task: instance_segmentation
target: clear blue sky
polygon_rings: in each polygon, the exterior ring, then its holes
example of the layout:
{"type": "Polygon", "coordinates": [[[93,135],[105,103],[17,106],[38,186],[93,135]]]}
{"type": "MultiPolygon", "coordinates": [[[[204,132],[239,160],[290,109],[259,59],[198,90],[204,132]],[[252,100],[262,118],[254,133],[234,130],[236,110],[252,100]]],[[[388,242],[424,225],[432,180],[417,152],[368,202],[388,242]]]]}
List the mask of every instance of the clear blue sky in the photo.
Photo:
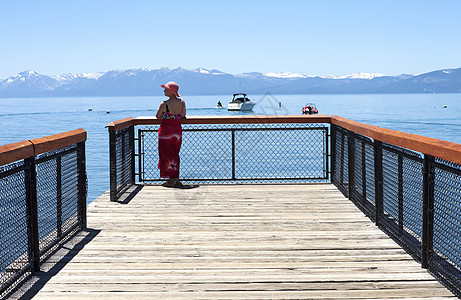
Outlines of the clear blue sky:
{"type": "Polygon", "coordinates": [[[0,80],[25,70],[32,70],[49,75],[104,71],[115,69],[175,67],[216,69],[233,74],[253,71],[305,73],[313,75],[340,75],[363,72],[375,72],[390,75],[405,73],[417,74],[439,69],[461,67],[461,0],[432,1],[420,0],[379,0],[265,1],[184,1],[112,0],[38,1],[32,0],[20,1],[6,0],[0,2],[0,80]]]}

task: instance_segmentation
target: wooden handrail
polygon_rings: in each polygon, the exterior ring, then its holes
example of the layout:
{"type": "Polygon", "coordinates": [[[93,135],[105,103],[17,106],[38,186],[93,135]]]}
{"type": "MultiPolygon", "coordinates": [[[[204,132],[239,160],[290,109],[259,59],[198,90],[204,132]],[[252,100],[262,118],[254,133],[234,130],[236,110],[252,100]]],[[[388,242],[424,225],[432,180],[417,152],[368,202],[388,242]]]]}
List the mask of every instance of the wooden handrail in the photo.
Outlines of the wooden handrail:
{"type": "Polygon", "coordinates": [[[109,132],[115,132],[133,125],[134,124],[134,120],[132,117],[130,117],[112,122],[108,124],[110,125],[105,126],[108,128],[109,132]]]}
{"type": "Polygon", "coordinates": [[[19,160],[24,159],[50,151],[58,149],[81,142],[86,141],[87,137],[86,131],[80,128],[75,130],[35,139],[0,146],[0,165],[5,165],[19,160]]]}
{"type": "Polygon", "coordinates": [[[33,156],[34,154],[34,149],[33,144],[29,141],[23,141],[0,146],[0,166],[4,165],[33,156]]]}
{"type": "MultiPolygon", "coordinates": [[[[280,116],[272,115],[251,115],[245,116],[192,116],[181,120],[181,124],[253,124],[276,123],[330,123],[330,117],[326,115],[284,115],[280,116]]],[[[161,119],[157,119],[154,117],[137,117],[134,121],[134,125],[155,125],[161,123],[161,119]]]]}
{"type": "MultiPolygon", "coordinates": [[[[368,137],[377,140],[430,155],[456,163],[461,165],[461,144],[446,141],[398,131],[383,128],[354,121],[337,116],[330,117],[326,115],[287,115],[283,116],[267,115],[250,115],[246,116],[193,116],[182,120],[182,124],[246,124],[269,123],[329,123],[334,124],[368,137]]],[[[161,123],[161,120],[153,117],[138,117],[135,119],[129,118],[113,122],[109,125],[118,130],[133,125],[156,125],[161,123]]]]}
{"type": "Polygon", "coordinates": [[[70,131],[49,136],[30,140],[30,141],[34,146],[34,154],[36,155],[68,146],[81,142],[86,141],[87,137],[87,133],[84,129],[80,128],[75,130],[70,131]]]}
{"type": "Polygon", "coordinates": [[[459,164],[461,164],[461,144],[446,141],[437,139],[414,134],[406,133],[389,129],[382,128],[375,126],[361,123],[337,116],[333,115],[331,118],[331,123],[362,135],[367,136],[373,139],[405,148],[426,154],[436,157],[459,164]]]}

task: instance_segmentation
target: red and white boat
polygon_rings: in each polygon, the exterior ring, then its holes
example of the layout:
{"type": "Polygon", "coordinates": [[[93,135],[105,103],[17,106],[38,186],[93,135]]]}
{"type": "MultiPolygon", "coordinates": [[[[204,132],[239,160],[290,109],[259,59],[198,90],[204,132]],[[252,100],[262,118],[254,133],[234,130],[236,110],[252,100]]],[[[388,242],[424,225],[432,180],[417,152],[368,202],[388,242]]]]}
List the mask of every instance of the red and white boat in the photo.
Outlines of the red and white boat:
{"type": "Polygon", "coordinates": [[[302,108],[302,111],[303,115],[309,115],[318,114],[318,111],[315,105],[316,104],[311,103],[307,103],[305,107],[302,108]]]}

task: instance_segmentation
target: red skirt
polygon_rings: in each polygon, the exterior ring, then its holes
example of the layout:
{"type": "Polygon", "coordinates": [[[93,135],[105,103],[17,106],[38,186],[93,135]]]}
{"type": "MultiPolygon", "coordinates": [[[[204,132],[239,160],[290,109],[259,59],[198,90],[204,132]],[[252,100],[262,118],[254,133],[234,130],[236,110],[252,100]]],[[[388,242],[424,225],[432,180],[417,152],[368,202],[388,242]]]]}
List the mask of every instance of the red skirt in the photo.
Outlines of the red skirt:
{"type": "Polygon", "coordinates": [[[158,167],[160,171],[160,178],[179,178],[179,174],[180,160],[179,154],[182,142],[182,134],[181,121],[173,119],[162,119],[162,121],[159,130],[158,138],[159,160],[158,167]]]}

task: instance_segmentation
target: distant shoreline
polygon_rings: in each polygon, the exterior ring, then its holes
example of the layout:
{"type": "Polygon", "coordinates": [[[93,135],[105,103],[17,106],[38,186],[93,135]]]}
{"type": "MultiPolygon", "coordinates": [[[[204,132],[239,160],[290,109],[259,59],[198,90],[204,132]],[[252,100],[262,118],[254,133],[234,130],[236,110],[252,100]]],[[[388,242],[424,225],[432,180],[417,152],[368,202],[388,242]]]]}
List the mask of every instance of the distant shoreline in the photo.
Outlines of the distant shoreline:
{"type": "Polygon", "coordinates": [[[94,76],[90,74],[68,74],[60,76],[50,76],[39,74],[33,71],[25,71],[0,82],[0,98],[18,98],[83,97],[140,97],[161,94],[160,85],[172,80],[178,81],[180,88],[180,93],[186,95],[231,95],[237,92],[244,92],[248,94],[265,94],[269,92],[275,95],[287,95],[310,94],[314,95],[363,94],[430,94],[461,93],[461,68],[440,70],[418,75],[378,76],[370,76],[365,78],[345,76],[332,78],[306,75],[302,77],[275,77],[256,72],[234,75],[212,70],[187,70],[182,68],[174,69],[163,68],[155,70],[139,69],[111,71],[94,76]]]}
{"type": "MultiPolygon", "coordinates": [[[[8,97],[0,96],[0,99],[19,99],[23,98],[30,99],[38,98],[36,99],[53,98],[53,99],[60,98],[112,98],[135,97],[164,97],[159,94],[153,94],[151,95],[84,95],[78,96],[74,95],[64,96],[55,96],[57,95],[48,96],[44,95],[40,96],[14,96],[8,97]]],[[[270,93],[275,96],[298,95],[418,95],[441,94],[461,94],[461,92],[439,92],[433,93],[425,92],[409,92],[405,93],[401,92],[397,92],[393,93],[270,93]]],[[[213,94],[188,94],[184,92],[185,97],[190,96],[212,96],[231,97],[233,93],[225,94],[221,93],[213,94]]],[[[257,96],[267,94],[265,93],[249,93],[247,94],[257,96]]]]}

